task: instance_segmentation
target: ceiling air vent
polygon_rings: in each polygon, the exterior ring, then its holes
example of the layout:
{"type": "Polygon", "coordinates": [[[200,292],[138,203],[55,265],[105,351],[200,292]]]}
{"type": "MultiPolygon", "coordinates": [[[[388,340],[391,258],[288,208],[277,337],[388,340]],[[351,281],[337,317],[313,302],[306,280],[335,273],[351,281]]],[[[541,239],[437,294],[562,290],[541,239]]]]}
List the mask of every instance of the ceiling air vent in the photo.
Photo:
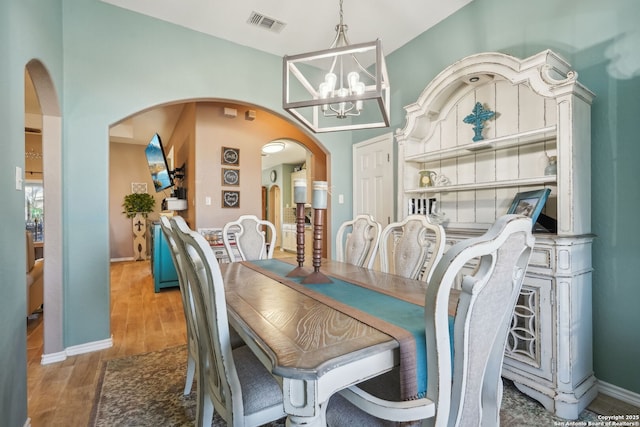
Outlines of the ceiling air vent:
{"type": "Polygon", "coordinates": [[[268,17],[264,15],[254,11],[252,11],[247,21],[248,24],[262,28],[279,34],[286,24],[273,18],[268,17]]]}

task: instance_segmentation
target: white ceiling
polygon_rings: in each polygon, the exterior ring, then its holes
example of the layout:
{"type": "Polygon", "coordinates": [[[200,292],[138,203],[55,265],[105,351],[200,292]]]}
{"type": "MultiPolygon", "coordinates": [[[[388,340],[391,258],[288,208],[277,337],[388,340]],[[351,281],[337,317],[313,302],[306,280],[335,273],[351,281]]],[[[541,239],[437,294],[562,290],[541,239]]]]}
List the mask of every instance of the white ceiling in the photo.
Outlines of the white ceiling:
{"type": "MultiPolygon", "coordinates": [[[[195,30],[279,56],[296,54],[329,48],[335,36],[335,26],[339,21],[339,1],[283,0],[236,0],[232,1],[202,0],[102,0],[107,3],[195,30]],[[246,23],[253,11],[286,24],[278,34],[260,27],[246,23]]],[[[348,25],[347,35],[351,43],[360,43],[381,39],[384,53],[388,55],[473,0],[343,0],[343,22],[348,25]]]]}

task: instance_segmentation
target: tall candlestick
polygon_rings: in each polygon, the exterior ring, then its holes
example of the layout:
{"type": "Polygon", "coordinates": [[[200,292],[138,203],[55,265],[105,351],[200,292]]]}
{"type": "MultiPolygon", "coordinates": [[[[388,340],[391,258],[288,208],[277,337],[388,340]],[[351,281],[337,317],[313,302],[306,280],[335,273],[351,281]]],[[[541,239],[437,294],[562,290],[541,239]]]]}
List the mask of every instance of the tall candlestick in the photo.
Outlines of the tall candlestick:
{"type": "MultiPolygon", "coordinates": [[[[296,202],[296,220],[297,228],[296,226],[297,258],[298,266],[286,275],[288,277],[305,277],[310,273],[304,268],[305,254],[305,215],[304,202],[296,202]]],[[[304,189],[306,190],[306,183],[305,181],[304,189]]],[[[294,183],[294,189],[296,189],[294,183]]]]}
{"type": "Polygon", "coordinates": [[[313,184],[312,207],[315,209],[327,209],[327,197],[328,185],[327,181],[314,181],[313,184]]]}
{"type": "Polygon", "coordinates": [[[315,284],[332,283],[332,280],[330,279],[320,271],[323,245],[323,235],[324,215],[325,209],[314,209],[314,229],[313,252],[313,271],[300,282],[303,284],[315,284]]]}
{"type": "Polygon", "coordinates": [[[330,283],[333,281],[320,272],[323,244],[324,213],[327,207],[327,201],[328,185],[326,181],[313,181],[312,207],[314,208],[314,230],[313,253],[313,265],[314,271],[304,278],[301,283],[306,284],[311,284],[330,283]]]}
{"type": "Polygon", "coordinates": [[[298,204],[302,203],[302,204],[306,203],[307,197],[307,183],[306,179],[294,179],[294,203],[298,204]]]}

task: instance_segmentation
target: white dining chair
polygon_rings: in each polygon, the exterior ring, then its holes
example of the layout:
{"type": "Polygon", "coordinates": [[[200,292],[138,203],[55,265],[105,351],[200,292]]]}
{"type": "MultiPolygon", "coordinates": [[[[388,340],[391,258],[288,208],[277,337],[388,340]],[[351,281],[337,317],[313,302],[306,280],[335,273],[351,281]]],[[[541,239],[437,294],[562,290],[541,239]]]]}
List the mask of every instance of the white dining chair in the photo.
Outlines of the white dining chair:
{"type": "Polygon", "coordinates": [[[424,215],[410,215],[401,221],[388,224],[382,231],[380,239],[380,267],[381,271],[395,274],[412,279],[421,279],[427,282],[430,277],[433,266],[441,259],[445,245],[445,233],[442,225],[430,223],[424,215]]]}
{"type": "Polygon", "coordinates": [[[260,219],[254,215],[242,215],[238,219],[225,224],[222,231],[223,242],[231,262],[238,261],[236,254],[239,254],[242,261],[250,260],[271,259],[275,248],[276,234],[275,226],[271,222],[260,219]],[[270,239],[268,243],[266,239],[265,227],[270,230],[270,239]]]}
{"type": "Polygon", "coordinates": [[[444,426],[498,426],[502,391],[501,370],[505,347],[514,310],[534,244],[531,219],[520,215],[507,215],[498,219],[483,236],[462,241],[452,246],[438,263],[428,284],[425,299],[425,325],[427,360],[427,384],[426,397],[413,400],[398,401],[398,386],[388,380],[398,378],[396,371],[343,390],[333,396],[325,407],[327,424],[332,427],[343,426],[378,426],[426,419],[426,425],[444,426]],[[477,259],[480,265],[472,274],[464,276],[455,316],[453,344],[453,360],[448,325],[448,304],[451,290],[457,276],[471,259],[477,259]]]}
{"type": "MultiPolygon", "coordinates": [[[[187,282],[188,278],[175,238],[169,219],[165,216],[160,216],[160,225],[168,245],[169,249],[177,274],[183,309],[185,317],[187,336],[187,370],[184,390],[183,395],[189,395],[191,391],[197,363],[198,354],[194,308],[193,302],[187,282]]],[[[180,220],[184,221],[181,217],[180,220]]]]}
{"type": "Polygon", "coordinates": [[[184,261],[188,275],[188,282],[193,297],[198,341],[198,361],[197,408],[196,423],[198,427],[211,426],[215,410],[229,426],[259,426],[285,417],[281,386],[246,345],[232,350],[230,341],[228,320],[223,279],[217,261],[211,248],[202,235],[193,231],[183,222],[178,222],[172,218],[171,225],[176,235],[180,253],[185,254],[184,261]]]}
{"type": "Polygon", "coordinates": [[[372,268],[375,258],[381,235],[382,227],[371,215],[362,214],[356,216],[354,219],[343,222],[338,229],[336,236],[336,260],[363,267],[372,268]]]}
{"type": "MultiPolygon", "coordinates": [[[[197,365],[198,348],[197,341],[197,332],[195,322],[194,304],[190,289],[187,285],[188,276],[176,240],[177,238],[174,233],[169,220],[166,216],[160,216],[160,225],[170,250],[170,254],[176,270],[185,318],[187,337],[187,370],[184,391],[184,395],[189,395],[191,391],[197,365]]],[[[230,339],[232,348],[236,348],[246,344],[232,327],[230,330],[230,339]]],[[[175,217],[175,221],[184,223],[183,217],[175,217]]]]}

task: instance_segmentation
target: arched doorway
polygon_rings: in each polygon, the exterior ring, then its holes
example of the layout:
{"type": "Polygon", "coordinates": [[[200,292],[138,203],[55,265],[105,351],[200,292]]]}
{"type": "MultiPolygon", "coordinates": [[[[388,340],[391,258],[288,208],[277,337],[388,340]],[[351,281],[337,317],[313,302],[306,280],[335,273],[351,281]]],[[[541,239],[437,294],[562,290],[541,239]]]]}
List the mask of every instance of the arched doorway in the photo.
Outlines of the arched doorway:
{"type": "MultiPolygon", "coordinates": [[[[57,93],[50,75],[43,63],[34,59],[27,63],[25,69],[25,79],[30,78],[39,106],[39,111],[41,115],[42,153],[43,174],[46,178],[46,184],[44,188],[44,209],[46,213],[44,219],[44,228],[47,232],[43,250],[43,255],[45,259],[44,272],[44,293],[43,298],[46,315],[44,319],[44,353],[41,358],[43,364],[61,360],[64,356],[63,321],[63,274],[62,185],[62,164],[61,160],[62,134],[61,110],[57,93]]],[[[28,98],[25,92],[25,105],[28,98]]]]}
{"type": "MultiPolygon", "coordinates": [[[[217,187],[205,194],[199,194],[196,184],[196,174],[200,183],[211,183],[219,179],[219,171],[212,166],[219,167],[218,158],[210,157],[210,167],[197,169],[195,153],[202,159],[214,151],[215,144],[230,143],[238,136],[211,137],[203,136],[211,129],[223,133],[240,126],[252,128],[251,135],[237,139],[236,148],[242,150],[242,165],[246,165],[247,156],[260,155],[256,145],[279,139],[286,139],[296,141],[310,152],[313,173],[309,180],[329,180],[329,156],[322,144],[298,125],[284,116],[256,106],[232,101],[207,98],[161,104],[139,111],[112,124],[110,128],[110,138],[111,150],[116,146],[119,153],[131,150],[126,145],[146,145],[150,136],[156,131],[164,135],[163,142],[167,151],[174,150],[173,161],[174,165],[186,163],[188,171],[182,185],[188,189],[187,195],[190,208],[180,213],[195,228],[219,227],[226,219],[221,214],[229,216],[239,215],[241,211],[217,209],[217,187]],[[205,125],[197,124],[185,118],[197,116],[199,120],[211,120],[205,125]],[[196,114],[197,111],[207,111],[207,114],[196,114]],[[234,111],[227,117],[224,111],[234,111]],[[203,176],[197,171],[206,170],[203,176]],[[205,140],[207,145],[199,145],[205,140]],[[252,115],[244,114],[250,110],[252,115]]],[[[121,197],[136,170],[118,170],[119,162],[112,161],[120,154],[110,155],[111,167],[110,176],[118,179],[110,179],[109,185],[110,211],[109,219],[112,232],[110,239],[111,260],[127,260],[129,232],[115,235],[127,227],[122,223],[121,206],[121,197]]],[[[242,200],[247,201],[251,196],[243,189],[242,200]]],[[[246,182],[247,172],[244,168],[240,182],[246,182]]],[[[330,236],[330,225],[326,224],[325,233],[330,236]]],[[[287,194],[287,189],[280,185],[280,191],[287,194]]],[[[249,173],[257,174],[261,171],[255,169],[249,173]]],[[[256,192],[254,199],[260,200],[260,195],[256,192]]],[[[245,210],[246,203],[240,204],[245,210]]],[[[140,167],[147,167],[140,162],[140,167]]],[[[256,208],[256,215],[261,214],[256,208]]]]}

